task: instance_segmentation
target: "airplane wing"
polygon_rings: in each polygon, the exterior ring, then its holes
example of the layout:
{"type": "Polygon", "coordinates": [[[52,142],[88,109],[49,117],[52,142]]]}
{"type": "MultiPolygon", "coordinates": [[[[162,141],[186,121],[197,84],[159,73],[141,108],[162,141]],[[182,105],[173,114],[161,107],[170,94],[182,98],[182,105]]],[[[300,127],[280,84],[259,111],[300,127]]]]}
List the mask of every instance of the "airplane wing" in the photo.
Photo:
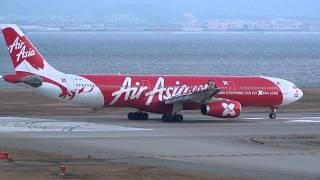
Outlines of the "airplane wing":
{"type": "Polygon", "coordinates": [[[193,102],[197,103],[206,104],[216,101],[222,100],[221,98],[217,98],[213,97],[221,90],[216,87],[208,86],[207,88],[202,90],[183,94],[174,96],[164,102],[166,104],[170,104],[188,102],[193,102]]]}

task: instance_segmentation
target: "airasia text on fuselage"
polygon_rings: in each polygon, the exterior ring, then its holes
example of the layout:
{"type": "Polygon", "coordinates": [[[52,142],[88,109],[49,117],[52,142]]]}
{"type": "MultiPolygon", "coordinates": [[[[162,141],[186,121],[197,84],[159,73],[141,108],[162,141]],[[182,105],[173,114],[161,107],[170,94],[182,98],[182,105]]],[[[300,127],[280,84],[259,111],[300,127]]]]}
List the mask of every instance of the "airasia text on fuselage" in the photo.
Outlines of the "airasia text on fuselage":
{"type": "Polygon", "coordinates": [[[124,101],[139,99],[142,96],[148,97],[146,103],[146,105],[150,105],[152,102],[155,96],[158,96],[158,100],[161,101],[170,99],[170,98],[175,96],[193,92],[205,89],[208,87],[208,84],[191,86],[185,85],[180,85],[180,82],[178,81],[175,82],[175,85],[165,85],[165,78],[163,77],[159,77],[156,82],[153,88],[151,89],[150,87],[143,85],[142,86],[140,82],[136,81],[133,86],[132,78],[130,77],[126,77],[122,84],[120,89],[119,90],[112,93],[113,100],[111,101],[109,105],[113,105],[115,103],[120,99],[123,94],[124,96],[124,101]]]}

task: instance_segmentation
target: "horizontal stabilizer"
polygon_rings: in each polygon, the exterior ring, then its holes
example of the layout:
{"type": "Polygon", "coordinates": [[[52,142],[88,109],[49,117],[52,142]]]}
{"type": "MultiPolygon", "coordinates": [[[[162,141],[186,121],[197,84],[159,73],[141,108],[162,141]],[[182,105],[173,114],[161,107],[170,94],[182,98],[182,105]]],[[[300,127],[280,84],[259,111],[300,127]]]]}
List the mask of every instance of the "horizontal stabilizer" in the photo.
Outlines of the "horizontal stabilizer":
{"type": "Polygon", "coordinates": [[[17,74],[13,75],[5,75],[1,78],[4,80],[11,83],[24,83],[32,87],[37,88],[41,86],[42,86],[43,81],[41,77],[38,75],[20,75],[17,74]]]}
{"type": "Polygon", "coordinates": [[[42,86],[42,80],[40,76],[36,75],[29,75],[31,76],[26,76],[20,79],[20,81],[32,87],[37,88],[41,86],[42,86]]]}

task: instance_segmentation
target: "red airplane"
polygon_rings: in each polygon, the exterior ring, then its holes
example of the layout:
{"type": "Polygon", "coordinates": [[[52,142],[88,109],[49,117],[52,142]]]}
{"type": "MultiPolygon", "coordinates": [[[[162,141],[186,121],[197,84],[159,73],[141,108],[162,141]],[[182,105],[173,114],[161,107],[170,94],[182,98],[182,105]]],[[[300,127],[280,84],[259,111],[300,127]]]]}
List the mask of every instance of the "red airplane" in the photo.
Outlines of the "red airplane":
{"type": "Polygon", "coordinates": [[[80,75],[66,74],[55,69],[43,58],[39,52],[32,44],[18,26],[11,24],[0,25],[15,69],[15,74],[1,76],[2,80],[15,84],[27,87],[42,95],[58,100],[86,106],[94,108],[113,107],[128,107],[137,109],[137,111],[128,113],[128,119],[133,120],[147,120],[148,116],[147,112],[162,114],[162,120],[166,122],[170,121],[179,122],[183,121],[182,110],[199,110],[204,115],[222,118],[235,118],[240,115],[242,107],[266,107],[271,108],[270,118],[275,120],[277,108],[294,102],[298,100],[303,96],[303,92],[299,89],[291,82],[277,78],[262,76],[199,76],[161,75],[157,76],[141,75],[80,75]]]}

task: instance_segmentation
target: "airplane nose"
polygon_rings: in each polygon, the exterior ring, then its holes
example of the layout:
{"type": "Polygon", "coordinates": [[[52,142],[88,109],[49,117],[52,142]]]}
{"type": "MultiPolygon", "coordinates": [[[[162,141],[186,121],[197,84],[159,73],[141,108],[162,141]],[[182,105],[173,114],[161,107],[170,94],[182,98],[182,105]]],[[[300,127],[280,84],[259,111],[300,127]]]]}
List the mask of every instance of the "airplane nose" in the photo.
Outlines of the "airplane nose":
{"type": "Polygon", "coordinates": [[[298,89],[299,88],[295,88],[293,89],[288,91],[284,91],[283,94],[283,101],[282,105],[287,105],[295,102],[299,100],[303,97],[303,93],[302,90],[298,89]]]}
{"type": "Polygon", "coordinates": [[[296,89],[294,93],[295,101],[297,101],[303,97],[303,93],[301,89],[296,89]]]}

